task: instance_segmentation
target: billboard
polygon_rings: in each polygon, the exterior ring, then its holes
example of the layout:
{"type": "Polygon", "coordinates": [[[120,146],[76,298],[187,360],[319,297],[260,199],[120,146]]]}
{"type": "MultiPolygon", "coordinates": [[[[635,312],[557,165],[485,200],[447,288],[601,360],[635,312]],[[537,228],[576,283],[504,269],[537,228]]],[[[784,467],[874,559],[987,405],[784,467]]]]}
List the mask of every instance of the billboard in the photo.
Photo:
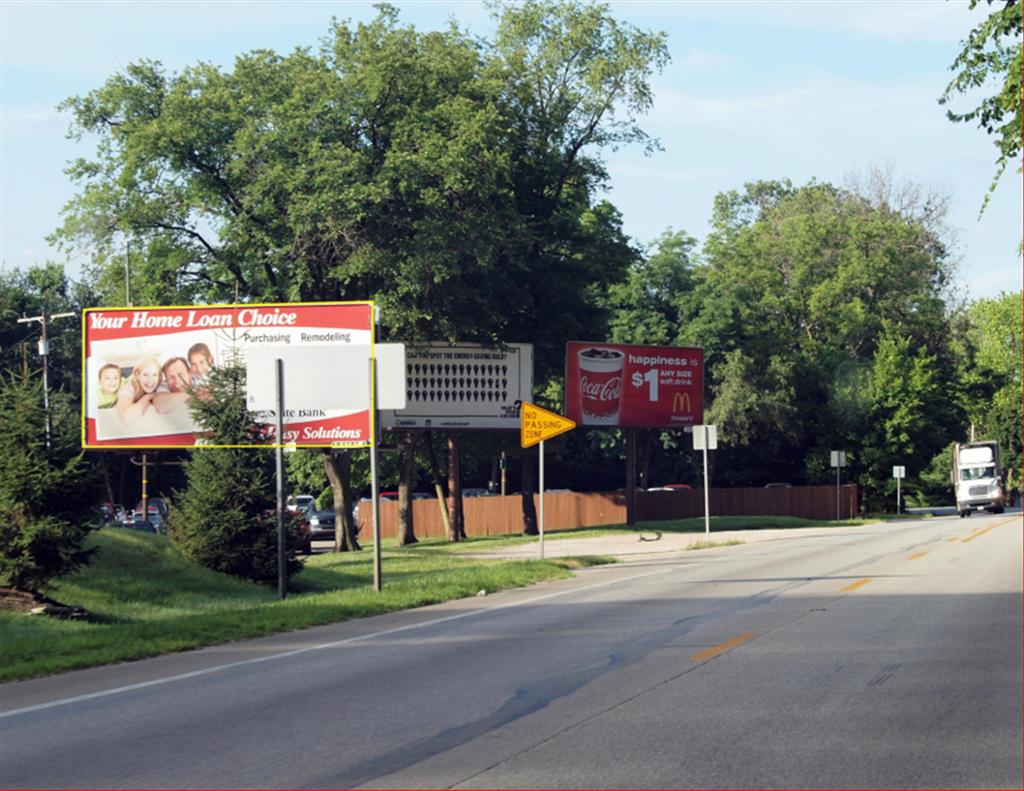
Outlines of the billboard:
{"type": "MultiPolygon", "coordinates": [[[[322,349],[328,361],[342,357],[351,347],[373,347],[373,304],[369,302],[338,302],[122,308],[91,308],[83,311],[83,448],[164,448],[212,444],[192,417],[188,405],[191,398],[202,398],[209,370],[229,359],[244,363],[246,349],[306,347],[322,349]]],[[[371,443],[370,408],[345,408],[289,409],[285,400],[284,441],[302,446],[364,446],[371,443]]],[[[276,416],[270,412],[256,412],[257,420],[272,437],[276,416]]]]}
{"type": "Polygon", "coordinates": [[[572,341],[567,344],[565,415],[583,427],[659,428],[688,428],[703,422],[703,349],[572,341]]]}
{"type": "Polygon", "coordinates": [[[418,348],[408,345],[406,349],[406,407],[398,410],[380,410],[381,427],[389,429],[506,429],[520,431],[519,407],[522,402],[532,400],[533,348],[531,344],[506,344],[501,348],[489,348],[476,344],[431,344],[418,348]]]}

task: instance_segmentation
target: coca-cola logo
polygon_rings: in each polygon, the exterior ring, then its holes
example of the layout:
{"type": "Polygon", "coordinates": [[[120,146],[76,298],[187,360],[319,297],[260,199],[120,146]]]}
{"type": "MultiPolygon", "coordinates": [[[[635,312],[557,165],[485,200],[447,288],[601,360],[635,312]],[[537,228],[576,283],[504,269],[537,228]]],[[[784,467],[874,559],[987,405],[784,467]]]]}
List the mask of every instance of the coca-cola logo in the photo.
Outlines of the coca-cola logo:
{"type": "Polygon", "coordinates": [[[585,398],[606,402],[614,401],[618,400],[621,394],[622,379],[621,376],[615,376],[603,381],[591,382],[586,376],[582,376],[580,382],[581,391],[585,398]]]}

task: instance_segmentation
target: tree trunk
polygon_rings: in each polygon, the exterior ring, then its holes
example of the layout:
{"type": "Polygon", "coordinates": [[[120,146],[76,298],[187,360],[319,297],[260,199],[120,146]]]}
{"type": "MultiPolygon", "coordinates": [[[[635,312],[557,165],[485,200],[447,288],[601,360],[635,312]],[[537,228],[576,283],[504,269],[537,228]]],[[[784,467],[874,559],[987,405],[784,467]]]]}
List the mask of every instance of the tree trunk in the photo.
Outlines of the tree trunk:
{"type": "Polygon", "coordinates": [[[650,469],[651,461],[655,444],[655,435],[653,430],[647,429],[643,429],[641,435],[641,457],[639,474],[640,488],[646,491],[651,486],[650,475],[650,469]]]}
{"type": "Polygon", "coordinates": [[[438,465],[435,451],[433,443],[433,431],[426,434],[426,445],[428,461],[436,498],[440,511],[444,530],[446,535],[451,536],[451,522],[438,465]]]}
{"type": "Polygon", "coordinates": [[[111,504],[121,504],[119,500],[115,499],[107,461],[108,454],[104,452],[98,453],[106,493],[109,501],[111,504]]]}
{"type": "Polygon", "coordinates": [[[536,485],[535,453],[533,449],[528,449],[523,452],[521,459],[522,467],[522,492],[521,497],[524,529],[522,534],[531,536],[539,534],[536,508],[533,495],[536,485]]]}
{"type": "Polygon", "coordinates": [[[448,435],[447,441],[448,455],[448,485],[449,529],[448,536],[450,541],[458,541],[466,536],[463,521],[462,494],[460,476],[459,453],[456,437],[454,433],[448,435]]]}
{"type": "Polygon", "coordinates": [[[351,469],[351,457],[347,451],[323,450],[324,469],[332,490],[335,515],[335,551],[340,552],[361,550],[356,534],[356,528],[352,512],[351,469]]]}
{"type": "Polygon", "coordinates": [[[398,519],[397,542],[398,546],[407,546],[418,542],[414,532],[414,525],[412,499],[413,478],[415,470],[415,457],[416,435],[413,431],[403,432],[401,454],[401,472],[398,491],[398,519]]]}

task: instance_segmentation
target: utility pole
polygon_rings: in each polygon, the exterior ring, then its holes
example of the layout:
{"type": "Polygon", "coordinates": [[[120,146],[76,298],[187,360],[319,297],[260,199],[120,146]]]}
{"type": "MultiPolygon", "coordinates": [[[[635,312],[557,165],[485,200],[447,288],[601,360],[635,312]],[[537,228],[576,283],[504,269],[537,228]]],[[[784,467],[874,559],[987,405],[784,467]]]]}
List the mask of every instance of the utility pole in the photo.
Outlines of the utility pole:
{"type": "Polygon", "coordinates": [[[49,321],[61,318],[74,316],[75,312],[67,312],[50,315],[48,316],[44,307],[41,315],[32,317],[23,317],[18,319],[16,323],[27,323],[35,321],[41,323],[41,338],[39,342],[39,353],[43,361],[43,379],[46,444],[47,451],[51,446],[51,422],[49,409],[48,388],[48,362],[49,344],[47,330],[49,321]]]}

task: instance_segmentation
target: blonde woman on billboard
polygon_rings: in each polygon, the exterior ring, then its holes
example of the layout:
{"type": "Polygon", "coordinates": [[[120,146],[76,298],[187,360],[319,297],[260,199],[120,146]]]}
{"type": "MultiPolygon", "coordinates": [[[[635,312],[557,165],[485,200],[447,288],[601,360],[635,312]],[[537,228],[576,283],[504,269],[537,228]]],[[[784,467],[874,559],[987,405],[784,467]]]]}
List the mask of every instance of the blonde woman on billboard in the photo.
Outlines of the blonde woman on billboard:
{"type": "Polygon", "coordinates": [[[116,408],[117,413],[122,423],[126,426],[132,425],[147,412],[151,405],[155,393],[160,383],[161,375],[160,365],[154,357],[147,357],[139,362],[135,367],[130,377],[119,393],[116,408]]]}

